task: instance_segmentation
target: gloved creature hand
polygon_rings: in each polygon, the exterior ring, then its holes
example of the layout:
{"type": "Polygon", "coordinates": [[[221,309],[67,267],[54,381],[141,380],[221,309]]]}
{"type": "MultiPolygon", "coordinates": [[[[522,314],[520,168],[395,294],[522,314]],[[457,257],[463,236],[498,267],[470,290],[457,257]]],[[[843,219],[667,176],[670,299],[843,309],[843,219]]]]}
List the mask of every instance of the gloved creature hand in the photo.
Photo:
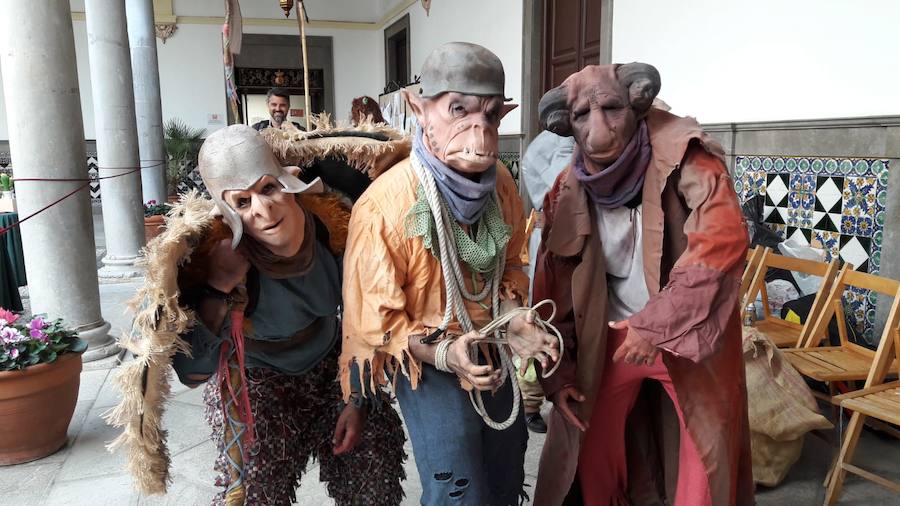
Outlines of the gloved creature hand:
{"type": "Polygon", "coordinates": [[[494,369],[489,365],[477,365],[470,359],[469,349],[480,341],[487,338],[475,330],[459,337],[450,345],[447,354],[447,366],[451,369],[462,379],[466,380],[475,388],[482,391],[494,390],[500,386],[501,369],[494,369]]]}
{"type": "Polygon", "coordinates": [[[551,366],[550,362],[555,362],[559,360],[559,341],[557,337],[542,330],[534,324],[536,314],[535,311],[529,311],[512,319],[507,328],[507,340],[512,351],[522,359],[521,375],[527,369],[528,359],[532,357],[539,361],[544,371],[548,370],[551,366]]]}
{"type": "Polygon", "coordinates": [[[585,396],[574,386],[569,385],[562,388],[550,396],[550,400],[563,416],[567,423],[583,432],[587,431],[587,423],[579,419],[569,402],[584,402],[585,396]]]}
{"type": "Polygon", "coordinates": [[[653,365],[659,352],[658,348],[638,334],[635,330],[631,329],[628,320],[609,323],[610,328],[617,329],[627,329],[627,335],[625,340],[616,351],[613,357],[613,361],[617,362],[624,359],[625,363],[637,365],[653,365]]]}

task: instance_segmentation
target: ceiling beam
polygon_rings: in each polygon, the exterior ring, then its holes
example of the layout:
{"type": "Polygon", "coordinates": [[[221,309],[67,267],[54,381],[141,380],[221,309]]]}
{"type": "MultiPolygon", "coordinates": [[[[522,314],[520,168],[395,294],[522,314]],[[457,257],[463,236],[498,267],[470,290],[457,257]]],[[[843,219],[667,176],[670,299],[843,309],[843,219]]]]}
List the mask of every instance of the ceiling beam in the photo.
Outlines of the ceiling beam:
{"type": "MultiPolygon", "coordinates": [[[[386,13],[378,22],[331,21],[327,20],[309,20],[308,28],[357,30],[372,31],[384,29],[393,19],[402,13],[420,0],[405,0],[397,6],[386,13]]],[[[179,16],[174,14],[172,6],[172,0],[153,0],[155,13],[155,24],[205,24],[220,25],[224,23],[224,16],[179,16]]],[[[291,27],[296,28],[297,24],[296,20],[292,19],[264,18],[243,18],[241,23],[245,26],[258,26],[291,27]]],[[[72,19],[78,21],[85,21],[85,12],[72,12],[72,19]]]]}
{"type": "Polygon", "coordinates": [[[153,0],[154,15],[156,24],[167,24],[176,23],[177,19],[173,10],[173,0],[153,0]]]}
{"type": "Polygon", "coordinates": [[[378,29],[382,29],[388,26],[389,22],[406,10],[414,4],[419,2],[421,0],[404,0],[401,4],[387,12],[381,19],[378,23],[379,26],[378,29]]]}

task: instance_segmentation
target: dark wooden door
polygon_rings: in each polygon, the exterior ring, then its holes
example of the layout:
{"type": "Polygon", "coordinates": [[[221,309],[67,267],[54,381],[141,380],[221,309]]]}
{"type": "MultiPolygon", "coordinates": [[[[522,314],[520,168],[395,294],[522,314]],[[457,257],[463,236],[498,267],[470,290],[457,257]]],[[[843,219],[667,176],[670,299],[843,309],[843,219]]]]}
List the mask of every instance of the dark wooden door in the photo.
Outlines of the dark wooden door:
{"type": "Polygon", "coordinates": [[[599,63],[600,48],[601,0],[545,0],[543,14],[544,24],[542,34],[542,93],[559,85],[570,75],[588,65],[595,65],[599,63]]]}

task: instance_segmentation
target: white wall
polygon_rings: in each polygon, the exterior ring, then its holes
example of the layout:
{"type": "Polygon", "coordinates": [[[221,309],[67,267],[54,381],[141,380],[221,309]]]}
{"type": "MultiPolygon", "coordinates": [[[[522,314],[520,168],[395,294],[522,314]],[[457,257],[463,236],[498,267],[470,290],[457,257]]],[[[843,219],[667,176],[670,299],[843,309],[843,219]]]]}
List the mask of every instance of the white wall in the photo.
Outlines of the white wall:
{"type": "MultiPolygon", "coordinates": [[[[425,59],[432,50],[444,43],[454,41],[472,42],[487,47],[499,57],[503,64],[506,77],[505,89],[507,97],[513,98],[513,103],[519,104],[522,97],[522,28],[523,2],[518,0],[442,0],[432,2],[428,17],[419,2],[412,4],[407,10],[388,22],[388,26],[408,12],[410,16],[411,75],[419,75],[425,59]]],[[[521,133],[520,109],[516,108],[501,121],[500,133],[511,134],[521,133]]],[[[378,54],[381,69],[380,82],[384,85],[383,31],[379,31],[378,54]]]]}
{"type": "Polygon", "coordinates": [[[180,24],[176,33],[163,44],[157,38],[157,47],[159,66],[163,121],[167,121],[174,116],[194,128],[205,128],[207,135],[227,124],[227,107],[225,91],[221,35],[221,25],[198,25],[180,24]],[[209,123],[209,115],[218,115],[219,122],[209,123]]]}
{"type": "Polygon", "coordinates": [[[893,0],[869,0],[862,2],[839,0],[681,0],[614,0],[612,57],[614,62],[642,61],[657,66],[662,78],[661,98],[671,105],[675,113],[694,116],[705,123],[826,118],[900,114],[900,94],[896,91],[900,76],[900,3],[893,0]]]}
{"type": "Polygon", "coordinates": [[[307,35],[325,35],[332,36],[333,49],[335,109],[334,119],[349,121],[352,99],[364,95],[377,97],[384,88],[384,70],[383,35],[380,31],[323,29],[307,29],[307,35]]]}

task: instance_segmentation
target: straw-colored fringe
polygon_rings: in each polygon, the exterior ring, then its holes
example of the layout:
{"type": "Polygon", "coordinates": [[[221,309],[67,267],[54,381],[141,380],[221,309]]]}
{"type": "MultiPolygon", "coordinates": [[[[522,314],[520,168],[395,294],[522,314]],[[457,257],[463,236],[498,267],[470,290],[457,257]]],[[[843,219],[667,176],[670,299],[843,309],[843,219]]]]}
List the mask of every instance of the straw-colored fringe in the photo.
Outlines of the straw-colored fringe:
{"type": "Polygon", "coordinates": [[[127,467],[135,479],[136,488],[143,494],[164,494],[171,479],[169,472],[170,457],[166,443],[166,432],[161,425],[165,404],[170,395],[169,368],[172,357],[177,351],[190,352],[189,346],[178,336],[188,331],[195,315],[178,305],[178,267],[188,260],[196,241],[212,222],[212,201],[201,198],[195,191],[183,197],[168,215],[166,221],[166,230],[148,244],[144,251],[145,283],[128,306],[136,313],[130,336],[120,339],[119,345],[131,351],[135,357],[133,361],[122,366],[116,375],[115,382],[122,392],[122,402],[103,416],[110,425],[123,428],[123,432],[109,446],[110,451],[123,446],[127,454],[127,467]]]}
{"type": "MultiPolygon", "coordinates": [[[[127,453],[127,467],[135,479],[136,488],[143,494],[164,494],[171,479],[169,471],[170,458],[166,442],[167,432],[160,426],[165,406],[171,394],[169,380],[171,359],[178,350],[190,354],[190,347],[178,336],[187,332],[195,318],[192,312],[178,305],[178,267],[188,261],[197,241],[212,223],[213,202],[193,192],[183,196],[166,218],[166,230],[148,244],[144,251],[145,283],[129,304],[135,315],[131,335],[120,338],[119,345],[134,353],[134,360],[118,369],[115,380],[123,395],[120,403],[104,415],[107,422],[124,430],[108,447],[111,451],[123,446],[127,453]]],[[[373,179],[410,153],[410,140],[401,133],[383,124],[364,122],[355,127],[332,125],[328,114],[314,118],[317,134],[350,130],[378,133],[389,138],[386,142],[360,137],[304,138],[310,134],[298,131],[267,130],[262,133],[276,153],[289,164],[307,166],[319,159],[331,156],[340,157],[373,179]]],[[[392,368],[398,363],[406,373],[404,363],[413,364],[411,378],[415,384],[419,369],[405,351],[390,359],[395,364],[386,364],[386,357],[372,357],[373,369],[372,382],[384,383],[385,366],[392,368]]],[[[332,236],[332,246],[342,250],[346,237],[346,224],[337,227],[334,219],[324,219],[332,236]]],[[[324,208],[316,215],[334,218],[324,208]]]]}
{"type": "Polygon", "coordinates": [[[263,130],[262,134],[283,164],[307,167],[317,160],[332,156],[343,158],[352,166],[374,179],[393,165],[409,155],[411,148],[411,139],[401,132],[383,123],[374,123],[365,120],[354,127],[340,121],[333,125],[328,114],[324,113],[311,119],[317,128],[309,133],[296,129],[279,129],[271,128],[263,130]],[[333,137],[317,137],[321,134],[353,131],[379,134],[387,137],[388,141],[381,141],[365,137],[337,136],[333,137]]]}

